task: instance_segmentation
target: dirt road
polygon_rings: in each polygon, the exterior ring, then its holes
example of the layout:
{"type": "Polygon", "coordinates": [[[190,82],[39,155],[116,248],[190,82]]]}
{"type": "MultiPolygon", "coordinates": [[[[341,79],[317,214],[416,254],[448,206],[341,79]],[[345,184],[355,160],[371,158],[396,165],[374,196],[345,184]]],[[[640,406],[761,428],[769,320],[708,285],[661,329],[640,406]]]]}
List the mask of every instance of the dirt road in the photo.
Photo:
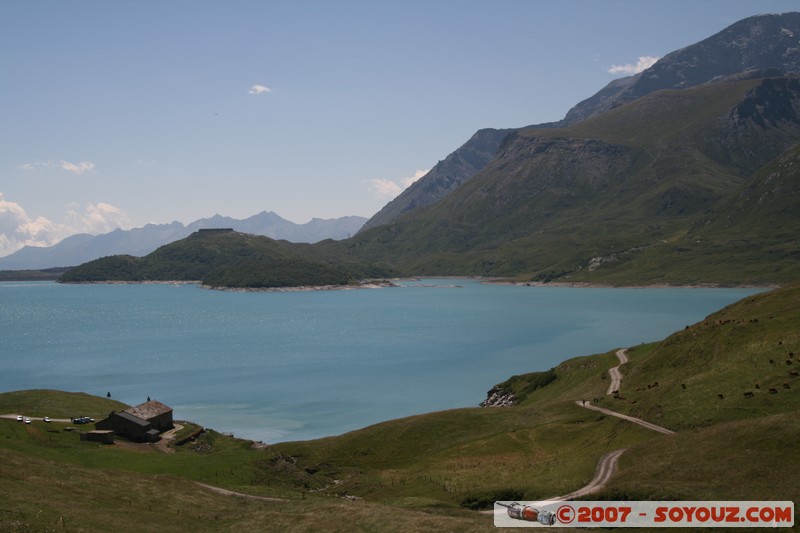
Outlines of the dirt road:
{"type": "MultiPolygon", "coordinates": [[[[17,419],[18,416],[23,416],[23,418],[27,418],[33,421],[36,420],[41,421],[44,419],[41,417],[33,417],[22,415],[15,413],[12,414],[4,414],[0,415],[0,418],[9,419],[17,419]]],[[[50,418],[51,422],[63,423],[68,424],[72,423],[72,420],[68,419],[60,419],[50,418]]]]}
{"type": "Polygon", "coordinates": [[[609,369],[609,375],[611,379],[611,382],[607,391],[607,395],[611,395],[616,390],[618,391],[621,385],[622,376],[619,370],[620,366],[628,362],[627,351],[626,349],[618,349],[616,354],[620,362],[620,364],[609,369]]]}
{"type": "Polygon", "coordinates": [[[604,408],[590,404],[585,404],[581,401],[576,401],[576,404],[584,408],[600,412],[607,415],[617,417],[634,423],[651,430],[664,434],[673,434],[676,432],[663,427],[646,421],[641,419],[620,413],[604,408]]]}

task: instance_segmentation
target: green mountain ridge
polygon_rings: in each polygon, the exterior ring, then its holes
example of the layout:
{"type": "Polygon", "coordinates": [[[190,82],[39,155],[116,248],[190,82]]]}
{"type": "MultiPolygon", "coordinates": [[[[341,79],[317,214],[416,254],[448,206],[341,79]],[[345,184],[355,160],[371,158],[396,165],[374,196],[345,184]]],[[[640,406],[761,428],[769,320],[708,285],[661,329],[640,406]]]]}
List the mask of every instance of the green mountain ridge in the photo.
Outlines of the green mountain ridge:
{"type": "MultiPolygon", "coordinates": [[[[796,196],[791,190],[785,198],[780,220],[763,220],[769,209],[756,214],[733,200],[755,186],[767,167],[800,141],[800,80],[792,77],[723,81],[688,89],[655,92],[607,113],[563,129],[526,129],[507,137],[496,158],[480,172],[437,204],[411,212],[389,225],[364,231],[347,241],[320,244],[354,259],[392,262],[401,270],[415,274],[510,276],[531,280],[588,281],[602,283],[763,283],[788,281],[796,275],[792,249],[798,240],[788,235],[773,254],[744,252],[706,227],[721,218],[735,219],[740,227],[749,227],[755,240],[774,243],[773,226],[798,227],[798,210],[787,212],[796,196]],[[682,268],[685,261],[707,260],[709,255],[728,262],[711,269],[682,268]],[[714,244],[711,248],[696,251],[697,232],[714,244]]],[[[796,187],[796,179],[784,178],[785,187],[796,187]]]]}
{"type": "Polygon", "coordinates": [[[363,279],[379,277],[391,274],[390,270],[355,262],[346,264],[329,262],[314,255],[310,248],[268,238],[226,230],[200,230],[186,238],[164,246],[141,258],[130,256],[111,256],[95,260],[69,270],[60,277],[61,282],[96,282],[119,281],[133,282],[154,281],[201,281],[205,286],[232,288],[271,288],[354,284],[363,279]]]}

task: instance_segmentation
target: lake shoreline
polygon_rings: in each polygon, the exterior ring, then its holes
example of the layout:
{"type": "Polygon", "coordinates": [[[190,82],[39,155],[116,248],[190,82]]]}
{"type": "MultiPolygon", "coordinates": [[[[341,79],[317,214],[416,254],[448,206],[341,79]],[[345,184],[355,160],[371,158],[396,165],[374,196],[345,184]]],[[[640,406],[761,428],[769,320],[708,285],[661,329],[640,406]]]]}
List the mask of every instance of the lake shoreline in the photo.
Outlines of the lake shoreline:
{"type": "Polygon", "coordinates": [[[597,288],[614,289],[733,289],[760,289],[769,290],[779,288],[783,285],[777,284],[744,284],[710,283],[678,284],[664,283],[621,285],[607,284],[591,282],[520,282],[508,280],[487,278],[481,281],[484,283],[498,285],[533,287],[574,288],[586,288],[593,289],[597,288]]]}
{"type": "Polygon", "coordinates": [[[554,281],[550,282],[530,281],[516,281],[506,278],[499,278],[476,276],[421,276],[374,280],[364,280],[360,284],[346,285],[312,285],[277,287],[233,287],[204,285],[201,280],[146,280],[136,281],[118,280],[67,282],[55,281],[59,283],[74,285],[196,285],[203,289],[233,292],[298,292],[390,288],[402,286],[397,282],[408,281],[419,281],[423,279],[462,280],[477,281],[488,285],[530,287],[536,288],[547,287],[557,288],[616,289],[756,289],[769,290],[780,288],[782,284],[749,284],[711,283],[673,284],[668,282],[645,284],[620,285],[591,282],[574,282],[554,281]]]}

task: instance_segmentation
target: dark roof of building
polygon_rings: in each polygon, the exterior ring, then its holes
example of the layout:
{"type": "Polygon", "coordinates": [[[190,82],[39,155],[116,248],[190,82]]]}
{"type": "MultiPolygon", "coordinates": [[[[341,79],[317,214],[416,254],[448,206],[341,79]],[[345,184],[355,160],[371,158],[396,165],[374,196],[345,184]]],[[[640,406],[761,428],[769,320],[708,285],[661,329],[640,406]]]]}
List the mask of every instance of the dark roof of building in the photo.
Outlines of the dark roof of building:
{"type": "Polygon", "coordinates": [[[172,408],[169,407],[158,401],[153,400],[127,409],[122,412],[128,413],[143,420],[150,420],[161,415],[172,411],[172,408]]]}
{"type": "Polygon", "coordinates": [[[150,422],[139,417],[131,413],[127,411],[118,412],[111,416],[117,416],[140,426],[146,427],[150,425],[150,422]]]}

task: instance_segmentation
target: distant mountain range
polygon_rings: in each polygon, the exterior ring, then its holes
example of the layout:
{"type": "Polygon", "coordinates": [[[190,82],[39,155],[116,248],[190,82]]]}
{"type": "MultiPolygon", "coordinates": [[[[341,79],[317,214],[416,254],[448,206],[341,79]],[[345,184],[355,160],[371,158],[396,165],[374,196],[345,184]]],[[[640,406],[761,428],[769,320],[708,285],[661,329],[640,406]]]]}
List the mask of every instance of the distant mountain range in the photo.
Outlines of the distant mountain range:
{"type": "Polygon", "coordinates": [[[184,238],[200,229],[207,228],[231,228],[237,231],[298,243],[312,243],[327,239],[345,239],[355,234],[366,221],[364,217],[352,216],[330,219],[315,218],[304,224],[297,224],[284,219],[273,212],[265,211],[245,219],[236,219],[218,215],[198,220],[187,225],[176,221],[169,224],[151,224],[129,230],[118,229],[102,235],[79,234],[71,236],[50,247],[35,247],[27,246],[14,253],[0,259],[0,270],[44,269],[53,267],[74,266],[101,257],[113,255],[123,255],[144,256],[161,246],[184,238]]]}

